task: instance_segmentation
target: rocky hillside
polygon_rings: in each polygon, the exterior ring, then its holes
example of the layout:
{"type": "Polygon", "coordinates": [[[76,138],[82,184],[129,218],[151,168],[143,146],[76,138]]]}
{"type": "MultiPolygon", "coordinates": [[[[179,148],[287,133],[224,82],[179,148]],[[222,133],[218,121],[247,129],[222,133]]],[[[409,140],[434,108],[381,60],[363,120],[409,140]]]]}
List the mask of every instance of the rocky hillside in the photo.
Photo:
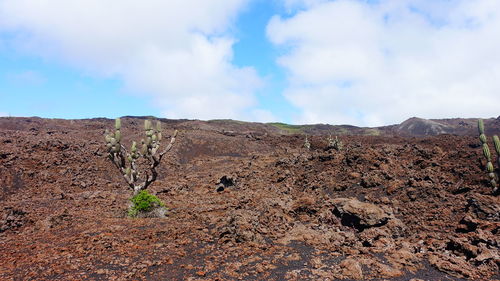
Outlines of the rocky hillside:
{"type": "MultiPolygon", "coordinates": [[[[355,135],[378,136],[411,136],[416,137],[433,136],[444,134],[466,136],[464,135],[477,136],[477,119],[464,119],[460,118],[450,119],[425,119],[413,117],[405,121],[400,124],[387,126],[369,128],[365,127],[359,127],[348,125],[330,125],[326,124],[304,125],[292,125],[281,123],[255,123],[227,120],[195,121],[183,120],[182,125],[189,127],[194,127],[219,131],[224,131],[229,134],[232,132],[237,133],[278,134],[287,135],[299,134],[316,135],[355,135]]],[[[487,135],[500,134],[500,116],[497,118],[484,119],[487,135]]]]}
{"type": "MultiPolygon", "coordinates": [[[[131,192],[121,175],[107,158],[103,135],[105,129],[113,129],[113,119],[53,120],[37,118],[0,118],[0,280],[341,280],[499,280],[500,254],[500,197],[493,194],[484,169],[485,164],[475,135],[446,135],[421,137],[340,135],[344,150],[327,149],[324,137],[310,133],[311,149],[304,149],[304,136],[283,134],[283,125],[248,123],[224,120],[213,121],[163,120],[164,135],[167,140],[175,129],[179,130],[177,141],[160,166],[159,179],[148,189],[163,201],[169,210],[167,217],[160,219],[133,219],[126,216],[131,192]]],[[[127,145],[141,137],[143,118],[122,118],[123,143],[127,145]]],[[[435,121],[428,123],[417,120],[417,124],[433,127],[433,131],[409,124],[389,130],[430,133],[445,129],[436,123],[454,127],[461,123],[435,121]]],[[[486,125],[492,129],[498,120],[487,120],[486,125]]],[[[472,119],[469,130],[476,131],[472,119]]]]}
{"type": "MultiPolygon", "coordinates": [[[[392,133],[396,135],[407,136],[430,136],[443,134],[462,135],[477,135],[477,119],[463,119],[459,118],[451,119],[433,119],[431,120],[413,117],[407,120],[398,125],[396,125],[380,128],[388,134],[392,133]]],[[[500,117],[496,118],[484,119],[487,135],[500,134],[500,117]]]]}
{"type": "MultiPolygon", "coordinates": [[[[325,136],[330,135],[336,136],[349,135],[382,136],[398,136],[415,137],[432,136],[446,134],[464,136],[477,136],[477,119],[472,118],[468,119],[459,118],[449,119],[425,119],[414,117],[399,124],[379,127],[359,127],[348,125],[334,125],[324,124],[302,125],[293,125],[281,123],[264,123],[246,122],[227,119],[203,121],[182,119],[178,120],[166,119],[159,118],[165,123],[172,125],[179,129],[192,130],[201,130],[212,131],[231,136],[240,135],[250,135],[254,136],[273,135],[321,135],[325,136]]],[[[42,126],[57,129],[59,124],[65,124],[66,120],[50,119],[50,123],[45,119],[36,117],[30,118],[4,117],[0,117],[0,128],[13,129],[14,124],[18,125],[20,130],[31,127],[42,126]]],[[[492,118],[484,120],[487,135],[500,134],[500,116],[497,118],[492,118]]],[[[147,118],[156,118],[151,116],[125,116],[123,120],[143,120],[147,118]]],[[[70,122],[87,122],[94,121],[111,122],[104,118],[96,118],[87,120],[75,120],[70,122]]]]}

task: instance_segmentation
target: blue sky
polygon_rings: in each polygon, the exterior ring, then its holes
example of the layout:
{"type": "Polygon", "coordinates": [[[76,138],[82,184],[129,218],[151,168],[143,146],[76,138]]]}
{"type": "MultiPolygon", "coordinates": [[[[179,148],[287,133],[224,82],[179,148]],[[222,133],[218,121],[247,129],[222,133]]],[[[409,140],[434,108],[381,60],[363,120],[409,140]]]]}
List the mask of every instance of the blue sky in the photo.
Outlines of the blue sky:
{"type": "MultiPolygon", "coordinates": [[[[114,117],[129,115],[146,115],[161,116],[161,110],[155,106],[154,101],[142,98],[140,92],[124,89],[123,82],[120,78],[105,78],[79,69],[53,58],[45,58],[24,52],[10,46],[8,39],[14,37],[13,32],[0,34],[4,44],[0,50],[0,93],[2,100],[0,107],[0,112],[5,115],[18,116],[38,116],[52,118],[71,118],[114,117]]],[[[284,11],[284,6],[272,1],[259,0],[248,3],[241,11],[231,29],[235,37],[233,48],[234,55],[232,63],[240,67],[253,67],[266,81],[266,85],[257,92],[258,103],[265,109],[273,112],[279,121],[290,122],[290,117],[295,110],[280,93],[285,87],[285,75],[283,70],[277,66],[274,60],[278,52],[266,38],[266,25],[271,17],[284,11]]],[[[198,118],[194,115],[186,118],[198,118]]]]}
{"type": "Polygon", "coordinates": [[[158,115],[159,113],[148,101],[132,95],[122,90],[121,81],[113,79],[104,79],[87,75],[67,66],[30,56],[25,56],[18,54],[13,50],[3,51],[0,57],[0,92],[2,100],[0,111],[9,116],[37,116],[51,118],[61,118],[78,119],[104,116],[108,117],[130,115],[158,115]]]}
{"type": "Polygon", "coordinates": [[[280,93],[286,88],[286,72],[276,64],[275,59],[279,54],[279,50],[272,45],[267,38],[266,33],[266,27],[271,17],[277,14],[285,14],[284,6],[277,2],[261,0],[251,2],[238,18],[236,25],[236,35],[238,39],[233,48],[235,53],[233,63],[241,67],[250,66],[254,66],[261,76],[265,77],[266,85],[258,94],[259,104],[266,110],[270,111],[278,118],[274,121],[292,122],[291,117],[297,109],[290,104],[280,93]]]}
{"type": "Polygon", "coordinates": [[[136,1],[60,0],[0,0],[0,116],[38,116],[52,118],[70,118],[115,117],[127,115],[151,115],[168,118],[215,119],[225,118],[264,122],[352,124],[362,126],[374,126],[398,123],[413,116],[429,118],[478,117],[488,118],[499,115],[497,104],[500,100],[500,2],[492,0],[400,0],[359,1],[355,0],[209,0],[136,1]]]}

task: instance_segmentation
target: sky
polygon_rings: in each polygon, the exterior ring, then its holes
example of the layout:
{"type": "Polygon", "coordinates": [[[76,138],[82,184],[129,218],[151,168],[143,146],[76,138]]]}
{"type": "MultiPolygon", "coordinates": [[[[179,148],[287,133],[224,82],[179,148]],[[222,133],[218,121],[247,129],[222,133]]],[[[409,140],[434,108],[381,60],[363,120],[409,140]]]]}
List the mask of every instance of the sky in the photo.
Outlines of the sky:
{"type": "Polygon", "coordinates": [[[145,115],[176,119],[232,119],[260,122],[281,122],[295,124],[348,124],[360,126],[379,126],[399,123],[413,116],[424,118],[493,117],[500,115],[500,0],[132,0],[0,0],[0,116],[34,116],[72,119],[102,117],[113,118],[128,115],[145,115]]]}

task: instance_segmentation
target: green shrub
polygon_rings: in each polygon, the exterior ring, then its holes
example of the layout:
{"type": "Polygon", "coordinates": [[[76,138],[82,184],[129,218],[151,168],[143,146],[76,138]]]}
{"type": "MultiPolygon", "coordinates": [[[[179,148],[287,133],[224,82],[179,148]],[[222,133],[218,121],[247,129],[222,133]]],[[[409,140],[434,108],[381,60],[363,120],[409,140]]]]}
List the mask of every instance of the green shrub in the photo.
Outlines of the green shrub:
{"type": "Polygon", "coordinates": [[[145,190],[141,190],[138,194],[134,196],[130,199],[132,203],[133,204],[129,210],[129,216],[133,217],[137,216],[139,212],[149,212],[158,207],[164,207],[165,205],[161,202],[159,198],[154,195],[150,194],[145,190]]]}

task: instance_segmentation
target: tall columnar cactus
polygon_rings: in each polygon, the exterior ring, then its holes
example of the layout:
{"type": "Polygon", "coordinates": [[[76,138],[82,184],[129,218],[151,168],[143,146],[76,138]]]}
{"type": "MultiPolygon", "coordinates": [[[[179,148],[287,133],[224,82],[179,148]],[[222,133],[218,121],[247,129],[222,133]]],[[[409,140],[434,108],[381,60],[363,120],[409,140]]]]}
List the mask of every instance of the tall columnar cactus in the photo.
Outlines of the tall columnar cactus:
{"type": "MultiPolygon", "coordinates": [[[[492,161],[491,153],[487,142],[487,138],[485,134],[484,123],[482,119],[478,119],[478,126],[479,138],[482,144],[483,154],[486,160],[486,170],[492,186],[494,190],[492,191],[496,194],[498,191],[498,186],[497,182],[498,178],[498,173],[496,173],[492,161]]],[[[497,135],[493,135],[493,140],[497,157],[498,166],[500,169],[500,141],[497,135]]]]}
{"type": "Polygon", "coordinates": [[[121,142],[122,138],[121,133],[121,121],[118,117],[115,121],[115,133],[106,133],[105,138],[109,158],[120,171],[128,184],[133,190],[133,194],[137,195],[141,190],[145,190],[148,186],[156,180],[158,175],[157,168],[162,158],[172,147],[175,141],[177,134],[177,130],[173,134],[168,145],[163,151],[159,151],[162,138],[161,127],[161,123],[158,121],[154,130],[150,120],[145,120],[144,127],[144,131],[146,138],[141,140],[142,150],[138,152],[137,143],[133,141],[129,152],[121,142]],[[145,159],[147,167],[145,171],[139,171],[137,162],[141,157],[145,159]]]}
{"type": "Polygon", "coordinates": [[[496,135],[494,135],[493,138],[495,150],[497,154],[497,159],[499,169],[500,167],[500,140],[498,136],[496,135]]]}

